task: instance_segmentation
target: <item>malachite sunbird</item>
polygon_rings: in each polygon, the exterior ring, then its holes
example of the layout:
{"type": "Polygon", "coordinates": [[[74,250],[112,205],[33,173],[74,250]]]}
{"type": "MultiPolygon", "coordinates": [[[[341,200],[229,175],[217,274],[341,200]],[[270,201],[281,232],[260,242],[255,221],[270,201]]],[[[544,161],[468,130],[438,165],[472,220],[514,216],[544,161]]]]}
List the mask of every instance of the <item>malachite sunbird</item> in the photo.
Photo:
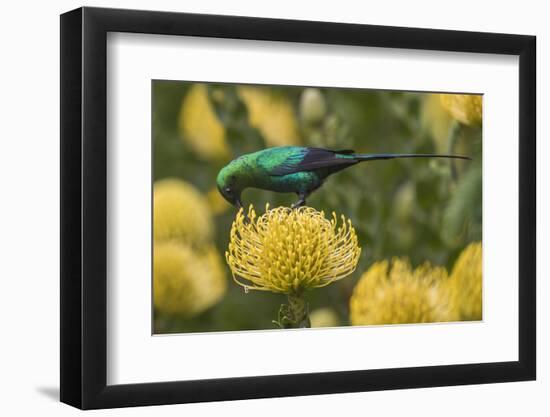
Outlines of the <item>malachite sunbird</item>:
{"type": "Polygon", "coordinates": [[[318,148],[291,146],[269,148],[240,156],[221,169],[217,177],[217,186],[219,191],[228,202],[238,208],[242,207],[241,196],[242,191],[247,188],[254,188],[286,193],[294,193],[298,194],[298,201],[291,206],[296,207],[304,205],[308,196],[322,185],[325,179],[332,174],[361,162],[399,158],[444,158],[471,159],[465,156],[428,154],[357,154],[352,150],[331,150],[318,148]]]}

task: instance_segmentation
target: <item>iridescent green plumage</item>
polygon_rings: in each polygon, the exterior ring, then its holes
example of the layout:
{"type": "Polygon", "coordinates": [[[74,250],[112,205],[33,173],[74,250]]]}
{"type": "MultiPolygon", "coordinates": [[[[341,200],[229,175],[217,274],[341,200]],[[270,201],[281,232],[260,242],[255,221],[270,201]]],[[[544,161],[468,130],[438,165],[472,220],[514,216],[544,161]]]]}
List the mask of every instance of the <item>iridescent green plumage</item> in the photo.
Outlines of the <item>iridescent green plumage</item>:
{"type": "Polygon", "coordinates": [[[328,176],[343,169],[364,161],[396,158],[439,157],[469,159],[463,156],[423,154],[356,154],[350,150],[333,151],[328,149],[291,146],[269,148],[256,152],[240,156],[221,169],[217,178],[217,185],[220,192],[228,202],[239,207],[242,205],[240,197],[243,190],[247,188],[256,188],[280,192],[295,193],[299,196],[299,200],[294,206],[303,205],[308,195],[321,186],[328,176]]]}

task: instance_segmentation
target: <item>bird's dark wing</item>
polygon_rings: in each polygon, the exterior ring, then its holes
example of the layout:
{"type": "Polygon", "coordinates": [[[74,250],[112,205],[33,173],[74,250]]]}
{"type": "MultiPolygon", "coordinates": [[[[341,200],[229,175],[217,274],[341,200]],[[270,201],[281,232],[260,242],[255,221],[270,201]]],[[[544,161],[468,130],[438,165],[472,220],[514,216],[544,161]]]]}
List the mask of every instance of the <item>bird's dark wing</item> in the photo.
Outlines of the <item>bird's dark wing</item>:
{"type": "Polygon", "coordinates": [[[290,154],[280,163],[271,169],[271,175],[278,176],[286,175],[298,172],[309,171],[324,168],[332,168],[348,166],[357,163],[357,160],[352,157],[353,151],[349,150],[339,151],[335,151],[319,148],[302,148],[304,151],[290,154]]]}

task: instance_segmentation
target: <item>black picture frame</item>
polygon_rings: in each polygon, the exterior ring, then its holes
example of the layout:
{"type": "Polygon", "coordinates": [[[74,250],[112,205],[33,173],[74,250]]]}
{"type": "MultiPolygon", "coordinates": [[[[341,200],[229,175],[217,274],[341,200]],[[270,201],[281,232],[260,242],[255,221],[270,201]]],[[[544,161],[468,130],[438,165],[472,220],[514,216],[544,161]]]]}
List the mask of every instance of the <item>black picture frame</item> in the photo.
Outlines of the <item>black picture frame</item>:
{"type": "Polygon", "coordinates": [[[536,92],[536,38],[532,36],[287,20],[84,7],[61,15],[61,310],[61,401],[76,407],[87,409],[335,393],[533,380],[536,376],[536,164],[535,124],[536,92]],[[519,305],[519,361],[505,362],[265,376],[120,385],[107,385],[107,303],[107,182],[106,41],[108,32],[122,32],[278,41],[515,55],[519,57],[519,305]]]}

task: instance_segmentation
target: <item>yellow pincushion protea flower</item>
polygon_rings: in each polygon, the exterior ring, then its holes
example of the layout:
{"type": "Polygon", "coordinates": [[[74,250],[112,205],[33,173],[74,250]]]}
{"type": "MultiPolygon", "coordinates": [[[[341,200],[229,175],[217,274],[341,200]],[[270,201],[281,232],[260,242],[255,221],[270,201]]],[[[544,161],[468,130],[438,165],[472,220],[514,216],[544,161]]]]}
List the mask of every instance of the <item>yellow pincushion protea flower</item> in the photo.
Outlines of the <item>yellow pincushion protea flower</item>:
{"type": "Polygon", "coordinates": [[[268,88],[245,86],[238,86],[238,93],[240,97],[246,105],[249,113],[249,124],[260,131],[269,146],[295,145],[300,143],[299,131],[295,115],[290,101],[286,97],[273,94],[268,88]]]}
{"type": "Polygon", "coordinates": [[[446,269],[442,267],[435,267],[426,263],[413,270],[407,260],[399,258],[394,258],[391,264],[387,261],[376,262],[364,273],[355,287],[350,302],[350,319],[352,325],[372,325],[437,322],[454,320],[453,309],[443,285],[448,278],[446,269]]]}
{"type": "Polygon", "coordinates": [[[227,283],[220,255],[214,247],[210,246],[201,251],[193,250],[188,246],[176,241],[155,241],[153,262],[154,298],[155,309],[162,314],[173,315],[182,315],[186,317],[191,317],[204,311],[218,302],[226,291],[227,283]]]}
{"type": "Polygon", "coordinates": [[[228,158],[230,154],[230,150],[225,138],[225,129],[223,125],[218,119],[208,96],[207,87],[203,84],[198,83],[193,85],[184,97],[180,111],[179,118],[179,124],[182,140],[190,145],[193,150],[200,156],[205,159],[212,160],[218,160],[228,158]]]}
{"type": "Polygon", "coordinates": [[[482,320],[482,245],[480,241],[469,245],[463,250],[454,265],[450,279],[448,283],[450,296],[458,311],[459,319],[464,320],[482,320]]]}
{"type": "Polygon", "coordinates": [[[300,294],[305,290],[328,285],[351,274],[356,268],[361,249],[358,245],[355,231],[350,221],[342,217],[342,223],[338,224],[335,213],[332,220],[325,219],[324,213],[309,207],[302,207],[295,209],[280,207],[270,210],[268,206],[265,213],[258,218],[251,205],[246,218],[241,208],[231,228],[229,249],[226,253],[226,259],[232,271],[234,280],[246,290],[250,289],[289,294],[300,294]]]}
{"type": "Polygon", "coordinates": [[[210,240],[213,232],[213,225],[211,217],[209,204],[203,195],[190,184],[178,179],[170,178],[156,181],[154,185],[153,210],[154,236],[155,240],[175,239],[195,245],[201,245],[210,240]]]}
{"type": "Polygon", "coordinates": [[[443,94],[442,94],[440,96],[440,102],[445,109],[453,118],[466,125],[479,125],[482,121],[482,95],[443,94]]]}

